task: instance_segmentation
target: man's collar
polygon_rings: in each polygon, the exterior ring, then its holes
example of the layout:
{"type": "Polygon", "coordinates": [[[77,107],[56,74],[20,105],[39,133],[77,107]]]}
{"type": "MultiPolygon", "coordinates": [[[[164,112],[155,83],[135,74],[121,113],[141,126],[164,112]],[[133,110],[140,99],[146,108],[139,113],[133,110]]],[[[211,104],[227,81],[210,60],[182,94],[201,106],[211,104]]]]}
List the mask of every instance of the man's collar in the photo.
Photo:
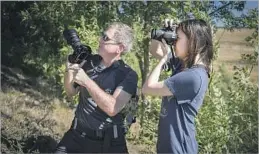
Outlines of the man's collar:
{"type": "MultiPolygon", "coordinates": [[[[119,60],[115,60],[109,67],[106,67],[106,69],[109,68],[116,68],[120,66],[123,62],[121,59],[117,59],[119,60]]],[[[99,65],[105,66],[103,65],[102,64],[102,60],[104,59],[101,59],[100,64],[99,65]]],[[[102,57],[101,56],[101,58],[102,58],[102,57]]]]}
{"type": "Polygon", "coordinates": [[[110,69],[114,69],[120,66],[123,62],[122,60],[117,60],[113,62],[112,65],[111,65],[104,70],[110,69]]]}

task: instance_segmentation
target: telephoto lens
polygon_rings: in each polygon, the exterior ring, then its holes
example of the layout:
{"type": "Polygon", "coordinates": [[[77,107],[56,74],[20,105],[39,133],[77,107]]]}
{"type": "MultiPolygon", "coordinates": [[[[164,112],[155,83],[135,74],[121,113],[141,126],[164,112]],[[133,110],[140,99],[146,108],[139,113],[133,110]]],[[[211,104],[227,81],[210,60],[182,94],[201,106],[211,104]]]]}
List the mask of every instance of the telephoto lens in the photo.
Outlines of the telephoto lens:
{"type": "Polygon", "coordinates": [[[81,43],[77,33],[74,29],[66,29],[63,31],[63,35],[69,45],[71,45],[74,50],[79,46],[81,45],[81,43]]]}
{"type": "Polygon", "coordinates": [[[85,60],[92,55],[92,51],[90,47],[86,45],[81,44],[80,40],[76,31],[77,30],[71,29],[66,29],[63,31],[63,35],[69,45],[72,46],[72,47],[74,51],[72,54],[68,56],[68,59],[70,63],[76,63],[81,64],[81,62],[85,60]]]}

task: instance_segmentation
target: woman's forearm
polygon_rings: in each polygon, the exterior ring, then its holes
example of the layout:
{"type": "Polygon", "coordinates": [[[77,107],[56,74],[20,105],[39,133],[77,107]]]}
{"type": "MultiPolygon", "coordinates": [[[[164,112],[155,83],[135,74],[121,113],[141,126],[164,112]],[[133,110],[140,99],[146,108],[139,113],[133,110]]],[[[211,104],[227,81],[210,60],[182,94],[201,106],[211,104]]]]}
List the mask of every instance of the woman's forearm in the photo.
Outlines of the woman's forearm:
{"type": "Polygon", "coordinates": [[[149,89],[151,88],[153,84],[155,84],[159,82],[159,79],[161,72],[163,64],[166,62],[167,58],[165,58],[163,57],[159,62],[155,68],[148,77],[145,82],[142,89],[142,92],[148,94],[149,89]]]}

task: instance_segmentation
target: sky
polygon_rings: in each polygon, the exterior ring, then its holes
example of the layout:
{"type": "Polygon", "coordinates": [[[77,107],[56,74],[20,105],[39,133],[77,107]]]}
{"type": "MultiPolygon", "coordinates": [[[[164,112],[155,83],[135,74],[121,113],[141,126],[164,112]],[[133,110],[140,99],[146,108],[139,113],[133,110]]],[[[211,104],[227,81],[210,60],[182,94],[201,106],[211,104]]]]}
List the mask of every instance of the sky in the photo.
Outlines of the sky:
{"type": "MultiPolygon", "coordinates": [[[[252,0],[254,1],[248,0],[247,0],[245,6],[245,7],[243,11],[239,11],[239,12],[234,10],[233,12],[236,16],[240,16],[243,12],[244,15],[246,13],[250,10],[256,8],[258,9],[258,1],[252,0]]],[[[218,27],[223,27],[224,26],[222,22],[220,21],[219,21],[216,23],[218,27]]]]}

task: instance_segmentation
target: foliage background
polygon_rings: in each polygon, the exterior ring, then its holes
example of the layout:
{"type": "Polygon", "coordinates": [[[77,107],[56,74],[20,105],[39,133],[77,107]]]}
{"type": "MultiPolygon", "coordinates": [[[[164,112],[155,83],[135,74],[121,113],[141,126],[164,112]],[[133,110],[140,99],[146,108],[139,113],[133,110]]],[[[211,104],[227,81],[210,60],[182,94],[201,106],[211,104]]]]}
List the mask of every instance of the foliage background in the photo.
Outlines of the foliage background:
{"type": "MultiPolygon", "coordinates": [[[[77,102],[76,98],[69,101],[64,94],[63,81],[64,64],[68,54],[72,53],[72,49],[65,41],[62,35],[65,23],[77,31],[83,44],[89,45],[94,52],[98,47],[99,34],[110,22],[121,21],[133,27],[135,34],[135,40],[132,52],[122,58],[139,74],[139,81],[138,85],[140,89],[148,74],[157,62],[148,54],[148,46],[150,39],[150,32],[152,28],[159,28],[161,22],[165,17],[182,20],[186,12],[192,11],[197,18],[201,18],[212,24],[214,36],[217,30],[213,19],[222,18],[226,25],[225,29],[230,30],[239,27],[245,27],[254,30],[253,34],[246,39],[247,43],[254,48],[254,52],[242,55],[242,61],[246,64],[242,66],[233,67],[234,75],[228,76],[225,67],[220,67],[212,75],[209,88],[203,105],[196,119],[197,135],[200,153],[258,153],[258,118],[257,114],[258,110],[258,85],[250,80],[251,72],[257,64],[258,60],[258,9],[251,10],[241,18],[235,18],[231,10],[243,10],[245,2],[224,1],[217,5],[212,1],[184,1],[166,1],[162,2],[150,1],[90,1],[86,2],[82,1],[25,2],[1,2],[1,55],[2,72],[1,77],[1,86],[6,88],[11,79],[8,73],[15,77],[16,84],[11,84],[24,94],[2,89],[5,94],[2,101],[1,117],[2,147],[2,152],[28,152],[45,149],[35,146],[37,142],[27,143],[28,139],[33,135],[42,135],[49,136],[57,141],[61,138],[65,130],[53,126],[60,125],[59,120],[51,117],[52,111],[63,110],[64,104],[72,109],[77,102]],[[20,80],[19,73],[11,73],[8,68],[20,68],[27,76],[20,80]],[[39,117],[27,108],[32,105],[40,111],[39,117]],[[14,121],[15,117],[19,120],[28,118],[17,126],[14,121]],[[28,89],[34,91],[27,99],[28,89]],[[28,129],[29,127],[38,128],[38,131],[28,129]],[[207,13],[217,11],[209,17],[207,13]],[[25,82],[28,87],[24,91],[25,85],[20,82],[25,82]],[[11,116],[12,124],[6,117],[11,116]],[[26,99],[32,100],[29,104],[26,99]],[[33,93],[35,100],[31,99],[33,93]],[[227,6],[222,8],[219,6],[227,6]]],[[[161,98],[145,96],[140,93],[141,97],[138,113],[137,123],[128,134],[127,138],[130,143],[147,147],[145,152],[155,152],[155,147],[157,135],[157,125],[159,117],[161,98]]],[[[217,39],[214,39],[215,60],[217,59],[218,51],[220,45],[217,39]]],[[[164,73],[163,78],[170,74],[164,73]]]]}

